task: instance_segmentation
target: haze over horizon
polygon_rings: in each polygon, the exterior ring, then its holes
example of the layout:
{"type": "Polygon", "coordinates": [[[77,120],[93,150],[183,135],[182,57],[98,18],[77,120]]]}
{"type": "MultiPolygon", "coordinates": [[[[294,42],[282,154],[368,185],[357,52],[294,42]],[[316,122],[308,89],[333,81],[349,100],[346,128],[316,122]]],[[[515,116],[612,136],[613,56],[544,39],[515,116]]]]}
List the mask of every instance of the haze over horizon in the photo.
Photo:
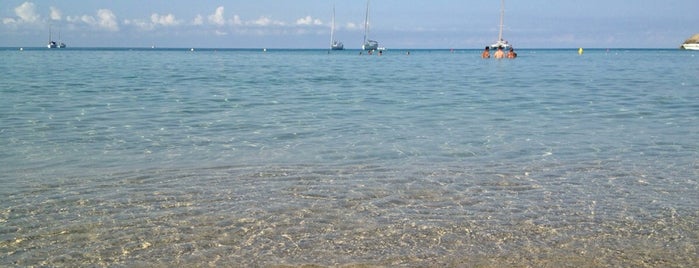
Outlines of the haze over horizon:
{"type": "MultiPolygon", "coordinates": [[[[357,49],[361,46],[366,1],[329,1],[313,0],[281,1],[265,0],[236,2],[222,1],[199,2],[180,0],[136,1],[132,0],[108,1],[49,0],[45,1],[8,0],[0,3],[0,47],[41,47],[46,45],[50,26],[56,41],[60,30],[61,40],[71,47],[151,47],[250,48],[328,48],[333,4],[336,9],[336,39],[344,42],[347,49],[357,49]]],[[[677,48],[683,41],[699,31],[698,0],[676,0],[662,1],[642,0],[629,3],[595,0],[576,2],[544,0],[506,0],[504,38],[518,48],[677,48]]],[[[373,0],[370,6],[371,37],[387,48],[429,49],[434,48],[480,48],[497,40],[500,11],[500,0],[469,2],[450,0],[420,1],[373,0]]]]}

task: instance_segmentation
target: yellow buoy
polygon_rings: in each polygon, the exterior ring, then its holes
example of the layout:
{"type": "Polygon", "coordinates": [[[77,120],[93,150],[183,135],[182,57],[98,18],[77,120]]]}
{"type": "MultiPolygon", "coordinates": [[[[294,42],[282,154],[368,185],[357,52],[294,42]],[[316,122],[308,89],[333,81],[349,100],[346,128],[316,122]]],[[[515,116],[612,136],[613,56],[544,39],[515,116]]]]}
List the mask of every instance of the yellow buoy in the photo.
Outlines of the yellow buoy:
{"type": "Polygon", "coordinates": [[[583,52],[583,48],[579,48],[578,53],[580,55],[582,55],[584,51],[583,52]]]}

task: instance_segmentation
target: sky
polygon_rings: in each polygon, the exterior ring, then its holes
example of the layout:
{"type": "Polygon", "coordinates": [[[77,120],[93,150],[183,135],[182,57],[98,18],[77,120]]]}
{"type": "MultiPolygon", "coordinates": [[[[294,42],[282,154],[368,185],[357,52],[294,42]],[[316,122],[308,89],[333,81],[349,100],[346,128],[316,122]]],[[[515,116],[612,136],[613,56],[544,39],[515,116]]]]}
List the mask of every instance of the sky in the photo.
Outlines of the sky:
{"type": "MultiPolygon", "coordinates": [[[[42,47],[47,43],[50,28],[55,40],[59,36],[70,47],[130,47],[217,48],[329,48],[333,5],[336,11],[335,38],[344,43],[346,49],[360,49],[363,40],[366,0],[247,0],[225,1],[158,0],[3,0],[0,3],[0,47],[42,47]]],[[[685,39],[699,32],[699,0],[588,0],[582,1],[562,0],[506,0],[505,5],[504,30],[503,37],[517,48],[678,48],[685,39]]],[[[386,48],[428,49],[433,48],[480,48],[497,41],[500,17],[500,0],[373,0],[370,4],[370,36],[386,48]]]]}

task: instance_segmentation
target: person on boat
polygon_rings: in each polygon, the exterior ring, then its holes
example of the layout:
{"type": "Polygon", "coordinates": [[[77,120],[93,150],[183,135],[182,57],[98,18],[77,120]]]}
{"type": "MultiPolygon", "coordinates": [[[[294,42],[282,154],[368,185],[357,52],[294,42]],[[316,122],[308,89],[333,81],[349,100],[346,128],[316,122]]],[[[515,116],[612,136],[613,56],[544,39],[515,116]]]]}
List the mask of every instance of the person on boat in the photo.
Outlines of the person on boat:
{"type": "Polygon", "coordinates": [[[494,54],[494,58],[499,59],[501,59],[505,57],[505,53],[503,51],[503,47],[501,46],[499,46],[497,50],[494,54]]]}
{"type": "Polygon", "coordinates": [[[514,51],[512,47],[510,47],[508,52],[507,54],[507,58],[509,59],[513,59],[517,57],[517,53],[515,52],[514,51]]]}
{"type": "Polygon", "coordinates": [[[490,49],[487,45],[482,53],[482,58],[487,59],[485,58],[490,58],[490,49]]]}

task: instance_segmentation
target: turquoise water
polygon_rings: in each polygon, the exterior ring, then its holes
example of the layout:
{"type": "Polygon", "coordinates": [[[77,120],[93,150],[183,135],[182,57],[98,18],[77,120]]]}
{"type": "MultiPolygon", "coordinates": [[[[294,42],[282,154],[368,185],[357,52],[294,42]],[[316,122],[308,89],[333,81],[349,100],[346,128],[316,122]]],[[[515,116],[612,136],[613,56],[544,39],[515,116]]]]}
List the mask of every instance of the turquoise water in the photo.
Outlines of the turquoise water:
{"type": "Polygon", "coordinates": [[[479,59],[479,50],[390,50],[382,56],[359,55],[359,51],[291,50],[252,50],[24,49],[0,49],[0,266],[273,266],[277,265],[478,266],[639,266],[692,267],[699,262],[699,52],[670,50],[587,50],[581,57],[576,50],[520,50],[517,60],[479,59]]]}

